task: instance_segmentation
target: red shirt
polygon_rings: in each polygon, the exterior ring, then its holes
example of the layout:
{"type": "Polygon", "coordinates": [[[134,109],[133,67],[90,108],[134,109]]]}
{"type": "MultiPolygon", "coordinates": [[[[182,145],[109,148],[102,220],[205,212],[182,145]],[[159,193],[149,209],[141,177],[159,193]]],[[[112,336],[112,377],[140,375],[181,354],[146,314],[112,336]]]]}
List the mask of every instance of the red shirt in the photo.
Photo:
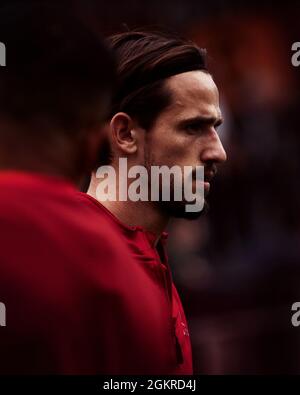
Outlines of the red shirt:
{"type": "MultiPolygon", "coordinates": [[[[173,341],[171,316],[169,312],[169,302],[159,285],[159,273],[151,269],[151,264],[146,271],[133,259],[115,225],[98,203],[95,216],[95,204],[85,204],[92,201],[78,194],[73,185],[61,179],[43,175],[15,172],[0,172],[0,222],[1,226],[0,271],[0,301],[6,305],[6,327],[0,327],[0,373],[45,374],[151,374],[178,373],[186,364],[180,364],[173,341]]],[[[183,344],[182,349],[184,357],[186,352],[183,344]]]]}
{"type": "MultiPolygon", "coordinates": [[[[176,364],[169,371],[170,374],[193,374],[192,357],[189,333],[185,315],[179,295],[173,282],[167,256],[165,246],[167,237],[167,233],[163,233],[156,247],[154,247],[156,236],[149,232],[138,226],[132,227],[126,225],[121,222],[108,210],[101,204],[91,196],[84,194],[80,194],[83,200],[89,203],[95,210],[101,218],[104,216],[111,224],[116,226],[119,233],[129,248],[132,256],[142,269],[145,275],[143,281],[145,290],[149,295],[149,297],[156,298],[161,301],[160,304],[165,310],[162,315],[165,321],[161,323],[163,327],[167,325],[168,321],[172,321],[171,330],[168,335],[173,339],[173,347],[176,357],[176,364]]],[[[162,333],[166,331],[168,327],[165,327],[162,333]]]]}

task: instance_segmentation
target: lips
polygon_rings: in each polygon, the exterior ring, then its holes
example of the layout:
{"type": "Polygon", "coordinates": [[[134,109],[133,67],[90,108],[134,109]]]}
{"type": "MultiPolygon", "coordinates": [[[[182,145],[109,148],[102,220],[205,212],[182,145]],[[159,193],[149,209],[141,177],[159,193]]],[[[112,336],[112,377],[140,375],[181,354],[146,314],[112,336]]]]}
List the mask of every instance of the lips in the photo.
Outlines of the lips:
{"type": "Polygon", "coordinates": [[[204,193],[205,197],[209,192],[210,188],[210,183],[208,182],[204,182],[204,193]]]}
{"type": "Polygon", "coordinates": [[[215,165],[213,165],[209,170],[205,169],[204,178],[204,192],[205,196],[209,193],[210,187],[210,183],[213,179],[215,176],[217,172],[217,169],[215,165]]]}
{"type": "Polygon", "coordinates": [[[212,180],[215,176],[217,172],[217,170],[216,166],[214,166],[209,169],[205,169],[204,176],[204,181],[208,183],[212,181],[212,180]]]}
{"type": "Polygon", "coordinates": [[[204,195],[207,196],[210,190],[210,184],[217,172],[217,167],[214,165],[210,166],[207,166],[204,170],[204,180],[203,184],[204,188],[204,195]]]}
{"type": "MultiPolygon", "coordinates": [[[[204,196],[207,196],[210,190],[210,182],[205,180],[204,179],[203,186],[204,192],[204,196]]],[[[209,178],[212,179],[212,177],[209,178]]]]}

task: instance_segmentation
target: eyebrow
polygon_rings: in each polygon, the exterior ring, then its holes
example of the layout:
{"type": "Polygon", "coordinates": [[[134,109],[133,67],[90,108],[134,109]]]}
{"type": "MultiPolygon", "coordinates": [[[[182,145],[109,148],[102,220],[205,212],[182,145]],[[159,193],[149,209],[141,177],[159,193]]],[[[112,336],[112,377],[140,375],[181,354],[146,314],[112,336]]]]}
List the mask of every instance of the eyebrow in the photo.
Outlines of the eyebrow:
{"type": "Polygon", "coordinates": [[[209,125],[213,125],[216,127],[220,126],[223,122],[224,121],[223,117],[209,117],[201,116],[198,116],[189,118],[179,121],[178,124],[179,128],[184,128],[188,126],[195,125],[195,126],[200,125],[198,126],[209,125]]]}

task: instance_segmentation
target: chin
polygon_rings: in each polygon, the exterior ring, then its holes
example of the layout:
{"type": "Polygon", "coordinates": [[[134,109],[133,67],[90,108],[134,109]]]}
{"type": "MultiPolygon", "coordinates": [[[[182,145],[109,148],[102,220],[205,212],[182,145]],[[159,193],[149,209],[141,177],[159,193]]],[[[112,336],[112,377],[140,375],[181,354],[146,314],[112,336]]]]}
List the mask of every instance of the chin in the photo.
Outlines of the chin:
{"type": "Polygon", "coordinates": [[[168,213],[170,217],[174,218],[178,218],[190,220],[195,220],[202,216],[203,215],[208,212],[209,208],[209,206],[206,200],[205,200],[203,209],[201,211],[193,212],[187,212],[185,209],[187,203],[185,202],[180,202],[176,201],[170,202],[165,202],[163,201],[159,202],[160,206],[160,209],[164,211],[164,213],[168,213]]]}

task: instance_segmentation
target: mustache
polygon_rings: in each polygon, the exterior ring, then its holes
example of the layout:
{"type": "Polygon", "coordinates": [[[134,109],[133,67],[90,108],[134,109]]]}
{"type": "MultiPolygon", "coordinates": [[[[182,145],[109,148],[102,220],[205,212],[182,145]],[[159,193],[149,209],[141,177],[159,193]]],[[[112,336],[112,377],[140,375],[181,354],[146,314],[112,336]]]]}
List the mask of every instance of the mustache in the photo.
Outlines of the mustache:
{"type": "MultiPolygon", "coordinates": [[[[204,166],[204,180],[205,182],[209,182],[214,178],[217,173],[217,166],[214,164],[210,165],[208,165],[204,166]]],[[[192,174],[193,179],[196,179],[196,169],[193,169],[192,174]]]]}

